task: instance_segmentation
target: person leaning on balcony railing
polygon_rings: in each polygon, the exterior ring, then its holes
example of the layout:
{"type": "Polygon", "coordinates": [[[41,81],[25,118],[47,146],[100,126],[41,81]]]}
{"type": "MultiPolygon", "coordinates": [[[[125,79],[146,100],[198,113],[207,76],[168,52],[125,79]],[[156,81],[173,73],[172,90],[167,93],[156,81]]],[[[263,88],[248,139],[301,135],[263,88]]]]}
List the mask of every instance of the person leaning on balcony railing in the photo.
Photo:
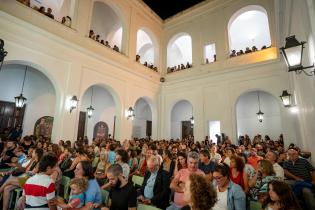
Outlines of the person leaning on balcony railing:
{"type": "Polygon", "coordinates": [[[16,0],[19,2],[29,7],[30,7],[30,0],[16,0]]]}
{"type": "Polygon", "coordinates": [[[52,9],[50,8],[48,8],[46,13],[44,14],[47,16],[52,19],[54,19],[54,15],[52,13],[52,9]]]}

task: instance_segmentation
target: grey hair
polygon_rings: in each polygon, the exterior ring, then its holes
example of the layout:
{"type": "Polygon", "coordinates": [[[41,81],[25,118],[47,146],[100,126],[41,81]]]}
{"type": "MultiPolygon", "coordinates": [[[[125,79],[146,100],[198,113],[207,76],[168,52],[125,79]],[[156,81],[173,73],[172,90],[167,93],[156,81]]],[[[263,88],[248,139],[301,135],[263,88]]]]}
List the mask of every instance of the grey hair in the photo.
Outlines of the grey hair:
{"type": "Polygon", "coordinates": [[[195,160],[199,161],[199,154],[197,152],[193,151],[192,151],[188,153],[187,157],[188,158],[186,159],[191,158],[195,160]]]}
{"type": "Polygon", "coordinates": [[[159,161],[160,162],[157,156],[154,155],[152,156],[147,160],[151,162],[156,166],[159,166],[160,165],[159,161]]]}

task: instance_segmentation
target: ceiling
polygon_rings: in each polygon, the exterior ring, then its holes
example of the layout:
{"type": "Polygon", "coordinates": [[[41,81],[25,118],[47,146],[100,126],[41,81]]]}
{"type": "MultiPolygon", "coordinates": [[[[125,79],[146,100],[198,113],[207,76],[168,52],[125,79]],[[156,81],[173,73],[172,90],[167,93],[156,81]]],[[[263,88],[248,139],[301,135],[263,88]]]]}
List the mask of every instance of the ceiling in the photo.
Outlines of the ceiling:
{"type": "Polygon", "coordinates": [[[164,20],[170,17],[187,9],[205,0],[143,0],[143,2],[147,4],[159,17],[164,20]]]}

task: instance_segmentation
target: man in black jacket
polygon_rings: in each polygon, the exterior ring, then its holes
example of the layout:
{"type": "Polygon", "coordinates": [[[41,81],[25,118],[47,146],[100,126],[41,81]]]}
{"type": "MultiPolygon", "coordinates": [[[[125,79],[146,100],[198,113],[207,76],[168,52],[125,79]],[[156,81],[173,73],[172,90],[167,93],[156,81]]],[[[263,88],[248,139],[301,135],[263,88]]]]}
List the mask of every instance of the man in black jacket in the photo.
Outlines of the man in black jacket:
{"type": "Polygon", "coordinates": [[[170,182],[169,178],[168,173],[161,168],[159,166],[159,162],[158,157],[154,156],[151,156],[148,161],[147,164],[148,171],[146,173],[144,177],[144,181],[141,188],[141,195],[138,197],[139,201],[149,205],[153,205],[159,208],[164,209],[169,205],[169,201],[170,191],[169,186],[170,182]]]}

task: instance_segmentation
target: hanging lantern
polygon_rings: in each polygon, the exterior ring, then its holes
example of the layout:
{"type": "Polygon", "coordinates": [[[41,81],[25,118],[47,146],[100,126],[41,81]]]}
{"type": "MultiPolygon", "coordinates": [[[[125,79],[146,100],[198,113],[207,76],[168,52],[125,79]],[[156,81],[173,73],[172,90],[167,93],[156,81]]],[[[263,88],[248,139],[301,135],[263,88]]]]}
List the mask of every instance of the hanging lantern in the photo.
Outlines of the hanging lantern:
{"type": "Polygon", "coordinates": [[[15,104],[18,109],[22,108],[27,100],[28,99],[24,97],[23,94],[24,87],[25,81],[27,70],[27,65],[25,69],[23,81],[22,88],[21,92],[19,96],[14,97],[15,101],[15,104]]]}
{"type": "Polygon", "coordinates": [[[91,118],[93,114],[94,109],[95,110],[92,106],[91,104],[87,109],[87,112],[88,118],[91,118]]]}
{"type": "Polygon", "coordinates": [[[134,109],[131,107],[130,106],[127,112],[127,120],[132,119],[130,120],[134,120],[135,114],[134,113],[134,109]]]}
{"type": "Polygon", "coordinates": [[[256,113],[258,118],[259,122],[262,122],[263,121],[263,117],[264,113],[262,112],[261,111],[260,109],[258,113],[256,113]]]}
{"type": "Polygon", "coordinates": [[[70,102],[70,113],[75,109],[77,108],[78,103],[79,99],[78,101],[77,96],[74,95],[71,99],[70,102]]]}
{"type": "Polygon", "coordinates": [[[291,101],[292,97],[293,96],[286,91],[288,90],[284,90],[281,96],[280,97],[282,101],[284,106],[287,107],[291,107],[292,103],[291,101]]]}

